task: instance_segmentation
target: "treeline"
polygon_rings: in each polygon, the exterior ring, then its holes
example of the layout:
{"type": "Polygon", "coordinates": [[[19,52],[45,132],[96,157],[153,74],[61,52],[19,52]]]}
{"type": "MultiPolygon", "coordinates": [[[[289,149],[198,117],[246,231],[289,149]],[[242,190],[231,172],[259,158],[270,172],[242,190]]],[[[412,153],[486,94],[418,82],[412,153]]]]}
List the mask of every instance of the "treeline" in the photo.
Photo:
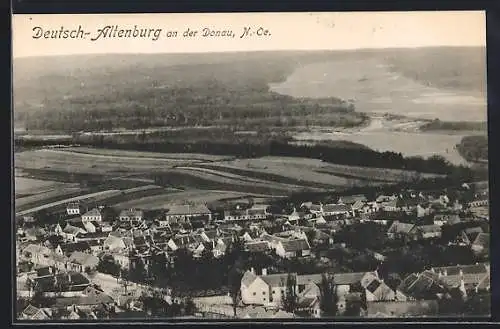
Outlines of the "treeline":
{"type": "Polygon", "coordinates": [[[468,161],[475,162],[488,161],[488,137],[484,135],[478,135],[476,136],[466,136],[462,138],[461,142],[457,145],[457,149],[460,154],[468,161]]]}
{"type": "Polygon", "coordinates": [[[471,131],[487,131],[487,122],[474,122],[462,121],[456,122],[442,121],[438,119],[429,122],[419,127],[421,131],[443,130],[460,131],[468,130],[471,131]]]}
{"type": "MultiPolygon", "coordinates": [[[[107,141],[102,138],[100,140],[86,143],[82,145],[113,149],[156,152],[163,153],[200,153],[216,155],[227,155],[245,158],[251,158],[267,156],[300,157],[318,159],[326,162],[345,165],[359,166],[394,169],[409,170],[424,173],[432,173],[452,176],[460,180],[471,180],[474,175],[470,168],[463,166],[455,166],[442,157],[435,155],[425,159],[421,157],[404,157],[401,153],[391,152],[380,152],[369,149],[344,147],[334,147],[322,145],[293,145],[285,142],[277,141],[262,142],[257,144],[249,143],[230,143],[206,141],[190,142],[159,142],[143,143],[137,142],[121,143],[114,141],[107,141]]],[[[27,147],[33,147],[37,142],[40,147],[48,142],[24,141],[19,140],[15,143],[27,147]]],[[[478,179],[481,177],[473,177],[478,179]]]]}

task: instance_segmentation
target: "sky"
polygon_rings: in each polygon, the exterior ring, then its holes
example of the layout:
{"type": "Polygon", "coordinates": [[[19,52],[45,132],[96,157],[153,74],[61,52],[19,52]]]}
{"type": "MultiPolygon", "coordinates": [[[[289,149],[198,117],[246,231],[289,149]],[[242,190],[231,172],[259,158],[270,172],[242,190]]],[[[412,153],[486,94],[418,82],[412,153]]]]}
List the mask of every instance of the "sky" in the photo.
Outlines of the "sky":
{"type": "Polygon", "coordinates": [[[326,13],[274,13],[156,14],[42,15],[13,15],[12,21],[13,41],[13,57],[51,56],[64,55],[119,53],[187,53],[237,51],[321,50],[331,50],[373,48],[394,48],[444,46],[486,46],[485,11],[434,11],[432,12],[348,12],[326,13]],[[97,30],[109,25],[117,25],[121,28],[131,28],[162,29],[160,38],[154,42],[151,38],[107,39],[89,40],[97,35],[97,30]],[[89,35],[84,39],[33,39],[33,27],[40,27],[44,30],[77,29],[80,25],[89,35]],[[208,27],[213,30],[233,30],[236,38],[182,37],[184,30],[201,30],[208,27]],[[271,35],[258,37],[239,38],[245,27],[251,27],[254,32],[260,27],[268,30],[271,35]],[[167,31],[178,31],[178,38],[167,38],[167,31]]]}

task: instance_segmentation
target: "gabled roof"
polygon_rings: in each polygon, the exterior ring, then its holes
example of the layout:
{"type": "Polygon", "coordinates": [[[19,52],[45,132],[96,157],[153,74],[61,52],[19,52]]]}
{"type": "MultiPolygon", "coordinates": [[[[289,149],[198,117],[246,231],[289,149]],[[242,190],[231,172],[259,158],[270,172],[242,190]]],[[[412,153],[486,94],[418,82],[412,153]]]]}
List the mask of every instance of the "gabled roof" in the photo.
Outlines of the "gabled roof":
{"type": "Polygon", "coordinates": [[[50,254],[51,252],[52,251],[48,248],[44,246],[34,244],[30,244],[25,248],[23,249],[23,253],[26,252],[28,252],[34,254],[50,254]]]}
{"type": "Polygon", "coordinates": [[[312,283],[316,284],[320,284],[322,281],[323,275],[321,274],[311,274],[307,275],[297,275],[296,282],[297,280],[297,285],[306,285],[312,283]]]}
{"type": "Polygon", "coordinates": [[[246,271],[243,276],[240,283],[246,287],[248,287],[257,279],[257,275],[256,275],[250,271],[246,271]]]}
{"type": "Polygon", "coordinates": [[[75,251],[69,256],[69,260],[70,262],[85,266],[86,265],[93,264],[97,265],[99,261],[99,260],[96,256],[77,251],[75,251]]]}
{"type": "Polygon", "coordinates": [[[287,252],[294,252],[304,250],[309,250],[310,248],[308,241],[305,239],[294,239],[290,240],[280,241],[286,253],[287,252]]]}
{"type": "Polygon", "coordinates": [[[31,317],[38,313],[41,309],[34,306],[30,304],[21,312],[28,317],[31,317]]]}
{"type": "Polygon", "coordinates": [[[143,217],[144,213],[143,210],[135,209],[128,209],[124,210],[121,210],[119,214],[119,217],[143,217]]]}
{"type": "Polygon", "coordinates": [[[323,206],[323,212],[327,212],[338,213],[348,212],[352,210],[351,206],[344,204],[328,204],[323,206]]]}
{"type": "Polygon", "coordinates": [[[486,249],[487,248],[489,248],[490,242],[490,234],[486,233],[479,233],[473,243],[473,245],[479,245],[486,249]]]}
{"type": "Polygon", "coordinates": [[[366,202],[367,200],[366,196],[359,194],[361,195],[356,195],[344,196],[340,197],[339,200],[340,201],[345,204],[353,204],[357,202],[358,201],[362,202],[366,202]]]}
{"type": "MultiPolygon", "coordinates": [[[[278,287],[285,286],[288,278],[288,274],[286,273],[281,273],[277,274],[273,274],[262,276],[259,277],[271,287],[278,287]]],[[[292,274],[293,277],[296,277],[296,274],[292,274]]]]}
{"type": "Polygon", "coordinates": [[[430,233],[441,232],[442,228],[438,225],[421,225],[416,227],[417,230],[423,233],[430,233]]]}
{"type": "Polygon", "coordinates": [[[245,245],[246,249],[250,252],[262,252],[266,251],[270,249],[269,246],[268,242],[264,241],[258,241],[254,242],[249,242],[245,243],[245,245]]]}
{"type": "Polygon", "coordinates": [[[173,205],[169,207],[170,208],[166,211],[166,215],[206,215],[211,213],[211,212],[207,207],[206,205],[173,205]]]}
{"type": "Polygon", "coordinates": [[[92,209],[83,214],[82,217],[90,216],[94,217],[97,216],[101,216],[101,213],[99,209],[95,208],[92,209]]]}
{"type": "Polygon", "coordinates": [[[398,221],[394,221],[388,230],[388,233],[408,233],[413,229],[415,225],[413,224],[407,223],[403,223],[398,221]]]}
{"type": "Polygon", "coordinates": [[[334,280],[335,284],[342,285],[350,285],[355,284],[361,281],[361,279],[365,276],[366,272],[356,272],[352,273],[338,273],[334,274],[334,280]]]}
{"type": "Polygon", "coordinates": [[[90,246],[88,242],[84,241],[81,242],[71,243],[60,245],[62,251],[67,254],[68,253],[76,252],[77,251],[81,252],[90,249],[90,246]]]}

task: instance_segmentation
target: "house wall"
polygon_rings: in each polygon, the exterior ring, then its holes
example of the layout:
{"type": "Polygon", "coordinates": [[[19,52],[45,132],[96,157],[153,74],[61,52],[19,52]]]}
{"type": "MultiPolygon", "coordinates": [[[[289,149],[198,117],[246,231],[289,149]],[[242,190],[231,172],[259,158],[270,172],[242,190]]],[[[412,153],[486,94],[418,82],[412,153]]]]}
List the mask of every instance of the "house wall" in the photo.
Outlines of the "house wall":
{"type": "Polygon", "coordinates": [[[273,287],[269,287],[269,295],[270,297],[268,302],[279,307],[282,305],[282,302],[286,293],[286,287],[282,286],[277,286],[273,287]]]}
{"type": "Polygon", "coordinates": [[[250,285],[248,288],[242,285],[240,290],[243,303],[249,305],[266,305],[269,301],[269,287],[261,278],[257,277],[250,285]]]}
{"type": "Polygon", "coordinates": [[[94,221],[101,222],[102,220],[102,216],[82,216],[82,221],[94,221]]]}
{"type": "Polygon", "coordinates": [[[80,209],[78,208],[67,208],[67,214],[70,215],[80,215],[80,209]]]}

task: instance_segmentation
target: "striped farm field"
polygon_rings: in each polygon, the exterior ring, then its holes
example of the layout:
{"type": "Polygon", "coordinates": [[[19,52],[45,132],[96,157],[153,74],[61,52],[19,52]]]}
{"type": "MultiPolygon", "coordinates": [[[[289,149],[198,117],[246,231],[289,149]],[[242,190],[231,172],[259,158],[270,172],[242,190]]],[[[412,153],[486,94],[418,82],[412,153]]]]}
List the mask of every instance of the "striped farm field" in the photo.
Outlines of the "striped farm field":
{"type": "Polygon", "coordinates": [[[19,152],[15,154],[15,167],[22,169],[49,169],[53,171],[58,171],[78,174],[79,173],[119,175],[137,173],[148,173],[180,165],[188,165],[202,160],[195,160],[172,158],[153,158],[149,157],[110,155],[80,153],[53,149],[42,149],[29,151],[19,152]]]}
{"type": "Polygon", "coordinates": [[[44,204],[40,206],[21,211],[17,212],[16,211],[16,215],[20,216],[28,214],[38,212],[36,211],[44,210],[64,205],[69,202],[82,201],[88,199],[92,199],[98,201],[103,200],[112,196],[121,194],[121,190],[108,190],[99,192],[82,195],[65,199],[50,203],[44,204]]]}
{"type": "Polygon", "coordinates": [[[138,208],[147,210],[156,209],[160,209],[173,204],[183,204],[187,203],[198,204],[203,204],[225,199],[241,197],[265,197],[268,195],[250,194],[242,192],[232,191],[202,190],[189,190],[187,191],[165,193],[137,199],[115,204],[114,207],[123,209],[128,208],[138,208]]]}
{"type": "Polygon", "coordinates": [[[166,153],[139,151],[134,151],[111,149],[106,149],[83,147],[71,147],[62,149],[61,151],[72,153],[86,154],[92,156],[98,156],[128,158],[157,159],[201,161],[216,161],[232,159],[234,157],[228,156],[224,156],[204,154],[194,153],[166,153]]]}

